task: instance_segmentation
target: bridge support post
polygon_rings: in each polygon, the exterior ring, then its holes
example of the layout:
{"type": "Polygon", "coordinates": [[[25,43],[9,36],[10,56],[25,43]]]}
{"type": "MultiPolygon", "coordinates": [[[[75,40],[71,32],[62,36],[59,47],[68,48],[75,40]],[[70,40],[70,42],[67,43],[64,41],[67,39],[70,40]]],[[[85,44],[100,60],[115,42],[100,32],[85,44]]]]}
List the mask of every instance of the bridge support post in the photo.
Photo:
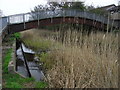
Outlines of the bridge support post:
{"type": "Polygon", "coordinates": [[[40,12],[37,12],[38,16],[37,19],[38,17],[38,29],[40,24],[39,21],[40,12]]]}
{"type": "MultiPolygon", "coordinates": [[[[84,15],[85,17],[87,16],[85,11],[84,10],[84,15]]],[[[84,17],[84,23],[83,21],[84,25],[86,22],[86,18],[85,19],[84,17]]]]}
{"type": "Polygon", "coordinates": [[[51,16],[51,18],[51,24],[53,21],[51,16]]]}
{"type": "Polygon", "coordinates": [[[63,22],[65,22],[65,11],[63,9],[62,13],[63,11],[63,22]]]}
{"type": "Polygon", "coordinates": [[[7,20],[8,18],[7,22],[9,26],[10,23],[10,17],[8,15],[7,20]]]}
{"type": "Polygon", "coordinates": [[[107,34],[109,30],[110,18],[110,17],[108,13],[107,24],[107,34]]]}
{"type": "Polygon", "coordinates": [[[8,27],[7,34],[11,33],[10,32],[9,29],[10,31],[10,26],[9,28],[10,22],[10,17],[8,15],[7,19],[7,23],[8,27]]]}
{"type": "Polygon", "coordinates": [[[24,30],[26,28],[25,25],[25,14],[23,14],[23,18],[24,26],[24,30]]]}

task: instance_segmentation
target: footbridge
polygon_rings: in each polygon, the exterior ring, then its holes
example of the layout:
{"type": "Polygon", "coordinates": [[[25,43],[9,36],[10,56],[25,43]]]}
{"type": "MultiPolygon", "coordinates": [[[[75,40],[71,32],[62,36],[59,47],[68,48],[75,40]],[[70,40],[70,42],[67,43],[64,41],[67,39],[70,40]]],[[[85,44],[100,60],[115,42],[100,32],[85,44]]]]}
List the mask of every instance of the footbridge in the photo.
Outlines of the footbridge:
{"type": "Polygon", "coordinates": [[[7,16],[0,18],[0,33],[2,36],[3,39],[5,35],[10,34],[17,32],[18,32],[34,28],[39,28],[37,27],[52,25],[56,24],[71,23],[75,23],[88,25],[93,27],[101,29],[105,29],[107,26],[111,27],[115,27],[115,28],[117,27],[116,22],[115,24],[113,19],[112,21],[109,17],[107,18],[103,16],[88,12],[77,10],[63,9],[65,10],[56,10],[52,11],[52,10],[47,11],[46,9],[46,11],[32,12],[21,14],[19,14],[7,16]]]}

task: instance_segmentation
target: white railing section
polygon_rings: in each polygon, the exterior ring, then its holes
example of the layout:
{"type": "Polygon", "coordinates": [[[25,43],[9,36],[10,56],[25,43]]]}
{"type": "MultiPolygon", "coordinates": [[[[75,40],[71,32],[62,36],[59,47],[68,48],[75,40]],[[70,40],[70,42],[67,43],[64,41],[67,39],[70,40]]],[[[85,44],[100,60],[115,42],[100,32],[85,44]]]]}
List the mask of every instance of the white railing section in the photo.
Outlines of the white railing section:
{"type": "Polygon", "coordinates": [[[0,20],[0,34],[1,34],[3,30],[8,24],[8,17],[1,17],[0,20]]]}
{"type": "MultiPolygon", "coordinates": [[[[62,9],[64,10],[60,9],[58,10],[53,10],[55,11],[50,10],[48,11],[49,10],[37,12],[33,12],[21,14],[12,15],[5,17],[0,18],[0,32],[6,25],[11,24],[17,24],[22,23],[26,24],[24,23],[35,20],[38,20],[38,23],[40,19],[52,18],[55,17],[68,17],[66,16],[75,17],[79,17],[87,19],[89,19],[100,22],[106,24],[108,23],[108,19],[106,17],[92,13],[78,10],[62,9]]],[[[111,19],[109,24],[112,25],[112,22],[111,19]]]]}
{"type": "Polygon", "coordinates": [[[8,16],[9,22],[7,23],[12,24],[19,23],[28,22],[34,20],[42,19],[56,17],[65,17],[69,16],[74,17],[79,17],[88,19],[95,20],[100,22],[104,22],[106,25],[108,20],[107,21],[106,17],[99,15],[88,12],[77,10],[70,10],[64,9],[66,10],[57,10],[51,11],[53,10],[49,11],[51,10],[47,11],[48,10],[44,11],[36,12],[31,13],[33,12],[22,14],[20,14],[8,16]]]}

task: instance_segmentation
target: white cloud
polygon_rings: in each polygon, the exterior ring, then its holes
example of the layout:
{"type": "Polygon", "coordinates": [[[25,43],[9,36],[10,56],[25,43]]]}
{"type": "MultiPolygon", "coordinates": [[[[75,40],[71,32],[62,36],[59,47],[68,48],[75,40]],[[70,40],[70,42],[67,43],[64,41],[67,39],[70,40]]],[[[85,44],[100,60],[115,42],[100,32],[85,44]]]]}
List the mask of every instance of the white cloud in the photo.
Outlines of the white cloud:
{"type": "MultiPolygon", "coordinates": [[[[44,4],[47,3],[47,0],[0,0],[0,8],[3,12],[5,15],[9,15],[21,13],[26,13],[30,11],[30,9],[31,9],[35,8],[33,7],[40,4],[44,4]]],[[[99,6],[97,5],[102,6],[103,6],[111,4],[116,4],[117,6],[118,0],[101,0],[103,1],[99,0],[79,0],[81,1],[85,1],[86,6],[87,5],[91,5],[91,4],[95,6],[99,6]]],[[[80,1],[78,0],[71,0],[74,1],[80,1]]],[[[65,0],[61,0],[63,1],[65,1],[65,0]]],[[[53,0],[55,1],[57,0],[53,0]]],[[[60,0],[58,0],[60,1],[62,1],[60,0]]]]}
{"type": "Polygon", "coordinates": [[[9,15],[21,13],[25,13],[30,11],[30,9],[31,9],[35,8],[33,7],[40,4],[44,4],[48,1],[44,0],[1,0],[0,3],[0,8],[3,12],[5,15],[9,15]]]}

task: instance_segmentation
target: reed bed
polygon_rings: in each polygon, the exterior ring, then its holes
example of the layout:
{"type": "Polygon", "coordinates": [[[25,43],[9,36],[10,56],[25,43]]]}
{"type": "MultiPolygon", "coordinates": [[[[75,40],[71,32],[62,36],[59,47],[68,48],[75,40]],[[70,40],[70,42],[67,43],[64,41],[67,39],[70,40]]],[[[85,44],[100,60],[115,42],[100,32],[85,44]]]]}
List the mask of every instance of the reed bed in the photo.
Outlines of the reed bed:
{"type": "MultiPolygon", "coordinates": [[[[23,39],[25,43],[29,46],[31,46],[36,47],[36,46],[26,42],[29,40],[32,44],[34,40],[29,37],[31,37],[37,40],[33,43],[37,43],[39,42],[38,38],[49,41],[51,43],[47,43],[49,49],[53,48],[52,49],[49,53],[45,53],[42,55],[40,55],[41,60],[47,65],[48,63],[53,66],[46,70],[46,81],[48,82],[49,86],[49,87],[58,88],[117,88],[118,86],[118,33],[110,32],[101,32],[99,31],[95,32],[91,32],[88,34],[84,34],[86,33],[81,30],[77,30],[69,28],[64,30],[62,29],[64,28],[60,28],[60,29],[55,31],[39,30],[32,30],[24,32],[22,34],[23,39]]],[[[38,44],[37,49],[39,48],[39,44],[38,44]]],[[[40,42],[44,43],[45,42],[41,41],[40,42]]]]}

